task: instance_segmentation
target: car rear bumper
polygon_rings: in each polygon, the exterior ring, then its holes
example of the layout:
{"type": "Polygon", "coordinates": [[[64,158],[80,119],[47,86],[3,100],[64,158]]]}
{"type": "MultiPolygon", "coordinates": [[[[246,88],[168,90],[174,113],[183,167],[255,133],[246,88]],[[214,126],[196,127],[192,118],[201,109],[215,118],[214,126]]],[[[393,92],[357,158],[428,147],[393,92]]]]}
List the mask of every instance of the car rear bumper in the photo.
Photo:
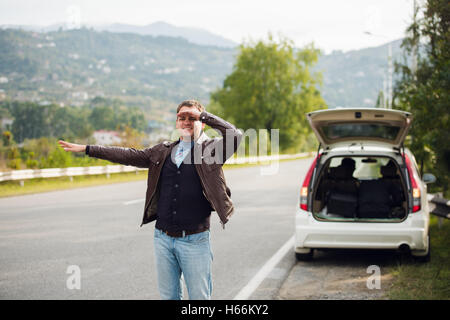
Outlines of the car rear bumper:
{"type": "Polygon", "coordinates": [[[427,250],[428,244],[427,238],[428,234],[429,219],[429,215],[421,211],[411,214],[402,222],[340,222],[320,221],[315,219],[311,213],[299,209],[296,213],[295,248],[296,252],[304,252],[306,248],[344,248],[367,249],[397,249],[402,245],[408,245],[411,250],[427,250]]]}

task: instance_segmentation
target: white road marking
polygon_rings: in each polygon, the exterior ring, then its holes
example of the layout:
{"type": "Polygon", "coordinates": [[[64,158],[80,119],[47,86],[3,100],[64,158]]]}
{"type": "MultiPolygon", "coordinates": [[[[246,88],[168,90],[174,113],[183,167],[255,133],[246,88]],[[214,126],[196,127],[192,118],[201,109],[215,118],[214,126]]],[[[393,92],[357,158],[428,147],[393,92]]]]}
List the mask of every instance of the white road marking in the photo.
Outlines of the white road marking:
{"type": "Polygon", "coordinates": [[[123,202],[124,205],[129,205],[142,202],[146,199],[143,198],[142,199],[138,199],[129,201],[123,202]]]}
{"type": "Polygon", "coordinates": [[[235,296],[233,300],[247,300],[269,274],[272,270],[281,260],[285,256],[288,251],[293,250],[294,242],[294,235],[264,264],[264,265],[258,272],[240,292],[235,296]]]}

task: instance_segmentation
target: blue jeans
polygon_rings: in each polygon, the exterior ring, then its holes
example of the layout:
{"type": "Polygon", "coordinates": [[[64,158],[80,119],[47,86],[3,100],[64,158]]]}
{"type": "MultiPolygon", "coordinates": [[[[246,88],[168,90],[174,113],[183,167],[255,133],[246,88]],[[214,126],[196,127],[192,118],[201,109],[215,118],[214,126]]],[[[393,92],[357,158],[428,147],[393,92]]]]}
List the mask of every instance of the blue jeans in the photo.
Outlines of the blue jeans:
{"type": "Polygon", "coordinates": [[[183,275],[188,292],[189,298],[193,300],[210,300],[212,291],[212,254],[210,246],[210,230],[199,233],[177,238],[171,237],[155,227],[154,242],[158,280],[160,295],[163,300],[181,300],[183,296],[183,289],[181,275],[183,275]]]}

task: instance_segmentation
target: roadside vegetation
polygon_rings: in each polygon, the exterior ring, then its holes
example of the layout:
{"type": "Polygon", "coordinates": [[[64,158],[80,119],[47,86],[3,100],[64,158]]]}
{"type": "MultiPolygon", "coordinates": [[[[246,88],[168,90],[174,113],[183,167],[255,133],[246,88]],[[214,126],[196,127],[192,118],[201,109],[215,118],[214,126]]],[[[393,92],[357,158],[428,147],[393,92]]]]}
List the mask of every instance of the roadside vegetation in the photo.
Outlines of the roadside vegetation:
{"type": "Polygon", "coordinates": [[[450,247],[450,222],[446,218],[442,223],[441,227],[438,226],[438,217],[432,216],[430,226],[431,248],[431,261],[427,263],[416,262],[411,258],[403,259],[399,265],[391,268],[390,272],[393,276],[393,281],[390,289],[387,294],[388,298],[394,300],[446,300],[450,299],[450,256],[448,248],[450,247]]]}
{"type": "Polygon", "coordinates": [[[96,98],[87,105],[80,107],[67,106],[62,108],[54,104],[46,105],[41,105],[31,102],[6,101],[0,102],[0,118],[5,117],[14,119],[8,129],[2,132],[0,142],[0,170],[38,169],[47,168],[63,168],[73,166],[86,166],[101,165],[105,163],[97,159],[88,158],[81,154],[69,154],[57,145],[57,139],[63,139],[84,144],[94,144],[92,133],[96,130],[116,130],[120,135],[122,146],[142,147],[146,123],[143,111],[137,108],[132,108],[122,105],[120,101],[96,98]]]}
{"type": "Polygon", "coordinates": [[[404,51],[404,63],[396,63],[396,70],[399,80],[396,84],[392,105],[394,109],[401,109],[412,113],[413,121],[410,133],[410,137],[405,144],[412,150],[422,171],[433,173],[437,179],[436,183],[429,185],[429,192],[443,192],[445,198],[450,198],[450,123],[449,112],[450,90],[450,30],[450,7],[447,0],[428,0],[416,8],[414,20],[408,29],[402,44],[404,51]]]}
{"type": "MultiPolygon", "coordinates": [[[[448,107],[450,96],[450,76],[450,30],[450,7],[446,0],[427,0],[416,8],[413,22],[409,27],[405,38],[402,44],[405,58],[403,63],[396,63],[396,72],[400,78],[395,87],[394,98],[392,102],[393,108],[405,110],[411,112],[413,116],[413,124],[406,145],[412,150],[423,173],[430,172],[434,174],[437,179],[436,183],[429,185],[428,193],[442,192],[445,198],[450,199],[450,128],[448,107]]],[[[450,223],[446,218],[439,229],[438,217],[432,216],[430,224],[431,248],[431,262],[422,264],[409,261],[391,269],[394,279],[393,285],[387,296],[391,299],[450,299],[450,223]]]]}
{"type": "Polygon", "coordinates": [[[270,134],[272,129],[279,129],[279,151],[292,153],[317,149],[317,143],[306,118],[306,113],[320,109],[325,108],[326,104],[321,95],[320,90],[322,76],[320,72],[312,71],[318,60],[320,52],[312,43],[300,49],[294,48],[292,41],[282,38],[277,41],[269,34],[267,41],[250,41],[241,45],[232,72],[225,79],[222,87],[211,93],[211,102],[207,109],[244,130],[253,129],[264,129],[270,134]]]}

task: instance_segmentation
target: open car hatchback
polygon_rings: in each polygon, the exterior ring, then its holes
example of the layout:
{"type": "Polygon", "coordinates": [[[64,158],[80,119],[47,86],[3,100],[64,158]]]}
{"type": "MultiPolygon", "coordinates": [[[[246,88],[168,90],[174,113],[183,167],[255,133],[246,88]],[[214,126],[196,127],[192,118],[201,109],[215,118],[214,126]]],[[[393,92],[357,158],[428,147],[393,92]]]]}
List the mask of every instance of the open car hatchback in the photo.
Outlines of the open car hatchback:
{"type": "Polygon", "coordinates": [[[428,261],[430,256],[429,233],[429,215],[426,183],[434,181],[422,181],[413,154],[402,146],[412,122],[412,114],[403,111],[387,109],[354,109],[347,108],[316,111],[307,114],[307,118],[320,144],[319,150],[309,169],[301,186],[296,216],[295,247],[296,256],[300,260],[312,259],[314,249],[337,248],[382,249],[408,249],[414,257],[422,261],[428,261]]]}

